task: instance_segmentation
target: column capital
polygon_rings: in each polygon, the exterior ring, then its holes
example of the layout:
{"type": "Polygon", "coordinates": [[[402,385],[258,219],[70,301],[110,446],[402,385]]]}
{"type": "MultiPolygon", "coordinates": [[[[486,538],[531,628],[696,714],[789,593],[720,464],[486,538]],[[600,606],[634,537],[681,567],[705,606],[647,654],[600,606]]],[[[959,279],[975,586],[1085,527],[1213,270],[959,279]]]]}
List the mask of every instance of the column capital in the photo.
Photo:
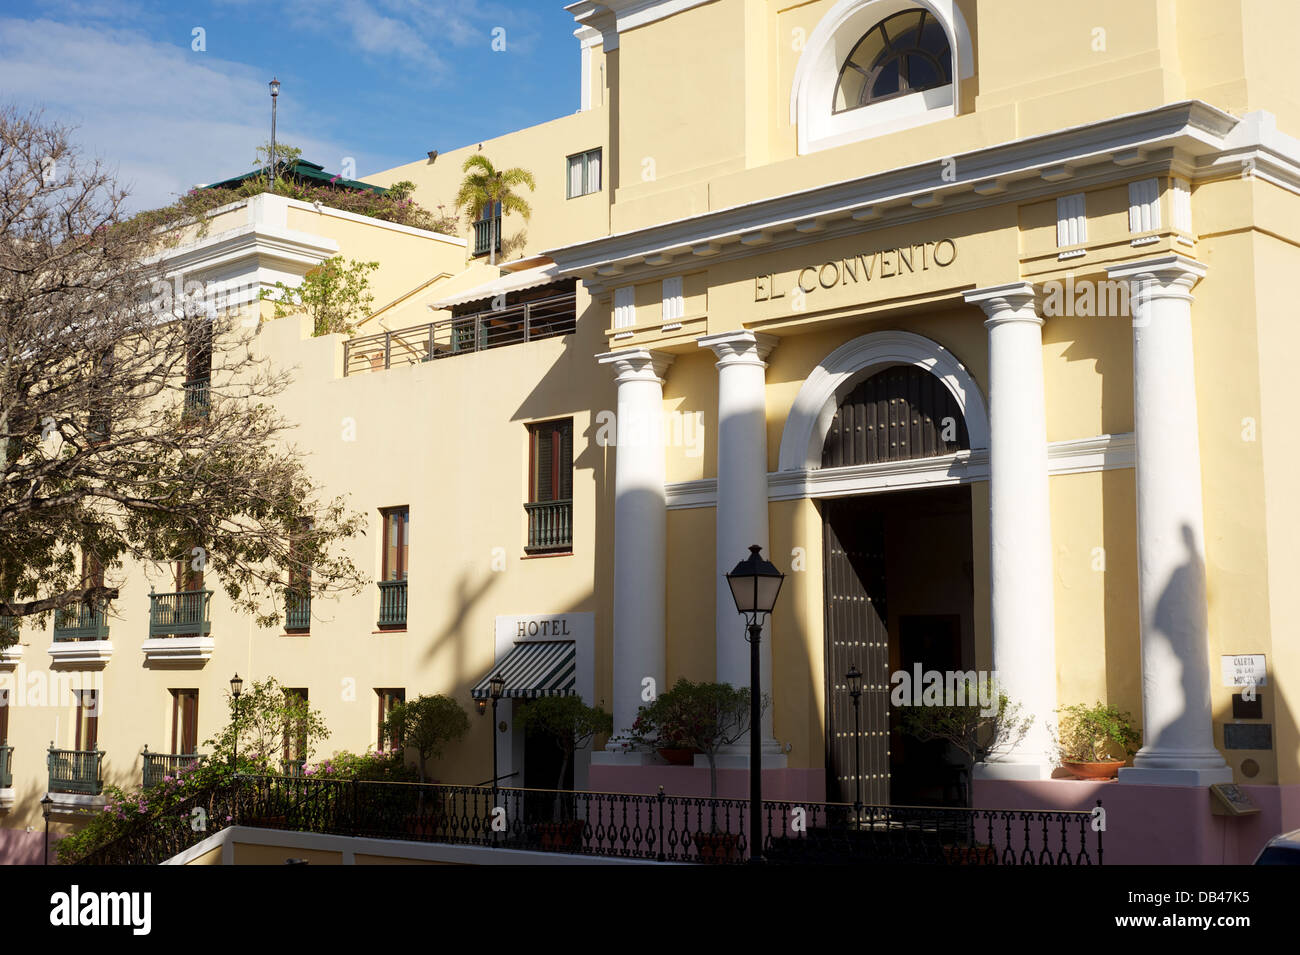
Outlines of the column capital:
{"type": "Polygon", "coordinates": [[[629,381],[653,381],[662,384],[663,376],[675,357],[674,355],[641,347],[636,347],[599,354],[595,356],[598,363],[612,365],[615,371],[615,381],[620,384],[629,381]]]}
{"type": "Polygon", "coordinates": [[[1204,264],[1179,254],[1174,253],[1135,262],[1125,262],[1106,267],[1108,277],[1112,279],[1128,279],[1134,286],[1133,292],[1142,302],[1163,298],[1190,299],[1190,290],[1208,271],[1204,264]]]}
{"type": "Polygon", "coordinates": [[[755,364],[766,368],[766,360],[780,340],[775,336],[743,329],[729,331],[702,336],[696,339],[698,347],[712,349],[719,360],[718,366],[745,364],[755,364]]]}
{"type": "Polygon", "coordinates": [[[1035,307],[1036,294],[1033,285],[1024,281],[972,290],[964,293],[966,303],[979,305],[987,316],[985,324],[990,327],[1004,322],[1027,322],[1042,325],[1044,320],[1035,307]]]}

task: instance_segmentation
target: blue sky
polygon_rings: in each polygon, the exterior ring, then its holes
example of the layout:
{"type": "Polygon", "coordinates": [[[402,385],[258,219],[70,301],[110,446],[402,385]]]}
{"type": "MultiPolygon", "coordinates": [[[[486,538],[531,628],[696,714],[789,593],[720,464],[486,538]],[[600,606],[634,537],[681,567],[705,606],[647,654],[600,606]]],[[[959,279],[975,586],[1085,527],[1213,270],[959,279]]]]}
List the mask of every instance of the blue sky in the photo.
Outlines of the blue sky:
{"type": "Polygon", "coordinates": [[[303,147],[304,156],[338,173],[345,157],[352,157],[359,176],[422,158],[429,149],[447,150],[574,112],[579,106],[579,56],[572,18],[563,10],[564,0],[221,0],[6,0],[0,7],[0,103],[44,108],[49,119],[78,127],[75,137],[85,152],[103,158],[131,188],[133,209],[157,206],[197,183],[216,181],[252,167],[255,147],[269,139],[270,101],[267,83],[274,73],[281,82],[277,139],[303,147]],[[494,30],[504,29],[504,52],[493,51],[494,30]],[[204,50],[196,50],[195,28],[201,28],[204,50]]]}

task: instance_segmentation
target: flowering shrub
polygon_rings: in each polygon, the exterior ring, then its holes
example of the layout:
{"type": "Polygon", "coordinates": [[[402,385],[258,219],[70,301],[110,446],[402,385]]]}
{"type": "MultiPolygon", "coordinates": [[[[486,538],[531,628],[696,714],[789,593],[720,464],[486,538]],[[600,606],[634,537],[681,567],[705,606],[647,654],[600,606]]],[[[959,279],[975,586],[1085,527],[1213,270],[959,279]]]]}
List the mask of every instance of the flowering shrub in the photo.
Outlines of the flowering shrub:
{"type": "Polygon", "coordinates": [[[378,752],[358,754],[342,751],[313,765],[304,767],[304,775],[316,778],[371,781],[416,781],[419,777],[414,769],[406,765],[400,752],[378,752]]]}

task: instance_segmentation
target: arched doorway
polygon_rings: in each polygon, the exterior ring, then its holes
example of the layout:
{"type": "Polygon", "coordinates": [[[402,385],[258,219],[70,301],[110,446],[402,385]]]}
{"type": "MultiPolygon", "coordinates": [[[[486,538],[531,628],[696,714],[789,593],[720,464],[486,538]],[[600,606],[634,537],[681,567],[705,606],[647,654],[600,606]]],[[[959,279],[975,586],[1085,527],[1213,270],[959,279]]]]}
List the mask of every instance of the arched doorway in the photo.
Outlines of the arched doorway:
{"type": "MultiPolygon", "coordinates": [[[[942,744],[920,743],[897,732],[897,710],[890,704],[891,674],[937,671],[944,674],[974,669],[974,603],[970,488],[967,484],[951,483],[898,491],[879,491],[820,500],[823,534],[827,797],[832,801],[905,804],[958,803],[964,798],[960,771],[942,744]],[[844,679],[851,664],[863,673],[858,721],[844,679]]],[[[916,363],[867,367],[841,383],[821,448],[821,469],[906,469],[910,462],[951,460],[972,448],[964,409],[947,383],[916,363]]]]}

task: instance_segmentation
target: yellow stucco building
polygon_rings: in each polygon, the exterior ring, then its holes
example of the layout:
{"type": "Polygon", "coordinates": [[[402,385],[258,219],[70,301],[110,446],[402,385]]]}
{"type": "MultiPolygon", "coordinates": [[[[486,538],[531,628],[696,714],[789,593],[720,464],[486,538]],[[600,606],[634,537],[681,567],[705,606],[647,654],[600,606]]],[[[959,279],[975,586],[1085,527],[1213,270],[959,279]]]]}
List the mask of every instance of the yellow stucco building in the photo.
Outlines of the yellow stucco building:
{"type": "MultiPolygon", "coordinates": [[[[214,597],[204,633],[151,636],[148,593],[170,589],[158,568],[128,568],[104,632],[72,640],[28,625],[2,663],[12,784],[0,792],[6,852],[28,858],[47,788],[46,749],[84,749],[86,717],[55,690],[61,678],[95,690],[103,779],[125,785],[140,779],[143,748],[174,754],[220,725],[232,673],[306,690],[333,732],[326,749],[374,747],[384,704],[396,694],[445,693],[464,700],[492,671],[540,654],[542,675],[613,712],[616,733],[629,727],[647,691],[683,678],[749,685],[749,646],[722,576],[756,544],[788,577],[762,644],[766,786],[787,799],[898,802],[946,798],[953,781],[934,754],[893,734],[892,674],[990,672],[1035,721],[1020,741],[975,768],[977,805],[1087,807],[1104,798],[1118,860],[1248,861],[1270,834],[1300,825],[1300,649],[1285,598],[1300,565],[1284,388],[1300,343],[1290,283],[1300,264],[1300,110],[1293,44],[1300,8],[1283,0],[1044,3],[1037,0],[584,0],[574,4],[583,108],[575,114],[367,177],[376,186],[410,179],[423,206],[451,203],[469,154],[535,173],[532,219],[503,218],[506,261],[492,266],[490,216],[449,237],[265,194],[227,208],[168,262],[176,274],[221,284],[238,304],[332,256],[376,261],[376,310],[352,336],[313,337],[306,318],[264,325],[258,347],[295,377],[281,402],[314,477],[370,515],[369,533],[347,545],[378,582],[362,597],[317,602],[305,627],[265,632],[214,597]],[[1056,708],[1101,700],[1141,717],[1144,745],[1114,783],[1059,778],[1049,733],[1056,708]],[[1242,819],[1213,815],[1209,786],[1236,782],[1262,812],[1242,819]],[[855,732],[844,676],[850,664],[864,672],[862,731],[855,732]]],[[[613,742],[580,759],[573,784],[594,790],[708,792],[708,774],[613,742]]],[[[497,774],[528,786],[548,786],[513,716],[523,699],[503,702],[497,774]]],[[[436,768],[444,783],[492,778],[490,721],[475,718],[473,731],[436,768]]],[[[724,787],[741,791],[746,752],[724,757],[724,787]]],[[[58,795],[63,814],[95,804],[93,793],[58,795]]]]}

